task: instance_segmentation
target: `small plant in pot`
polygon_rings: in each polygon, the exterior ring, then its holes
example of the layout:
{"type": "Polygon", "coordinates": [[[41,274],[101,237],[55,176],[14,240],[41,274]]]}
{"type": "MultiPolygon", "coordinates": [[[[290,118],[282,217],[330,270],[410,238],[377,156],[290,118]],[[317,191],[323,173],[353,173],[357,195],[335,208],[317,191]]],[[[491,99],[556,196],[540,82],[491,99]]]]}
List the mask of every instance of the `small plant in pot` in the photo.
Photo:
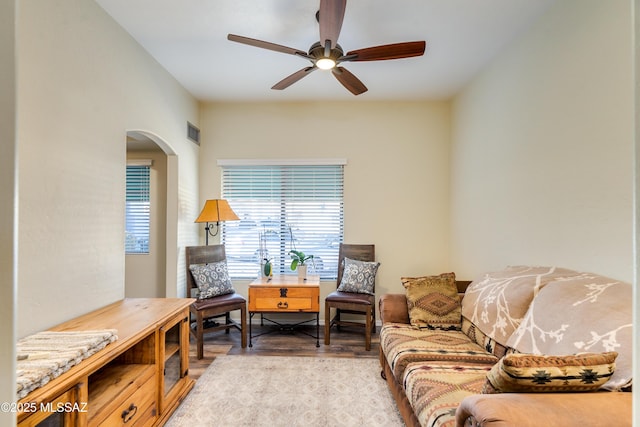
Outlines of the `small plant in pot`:
{"type": "Polygon", "coordinates": [[[292,259],[291,264],[291,270],[295,271],[297,268],[299,277],[306,279],[307,268],[306,261],[313,260],[314,256],[312,255],[306,255],[304,252],[296,250],[291,250],[290,253],[292,259]]]}

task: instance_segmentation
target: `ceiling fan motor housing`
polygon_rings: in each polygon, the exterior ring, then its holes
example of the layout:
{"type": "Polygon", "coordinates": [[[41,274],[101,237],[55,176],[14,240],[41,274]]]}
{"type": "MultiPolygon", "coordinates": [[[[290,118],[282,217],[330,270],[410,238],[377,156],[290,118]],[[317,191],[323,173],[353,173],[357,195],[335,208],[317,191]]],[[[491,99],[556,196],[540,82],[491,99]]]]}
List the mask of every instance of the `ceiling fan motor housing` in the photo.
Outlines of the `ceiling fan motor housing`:
{"type": "MultiPolygon", "coordinates": [[[[319,59],[326,58],[325,53],[325,47],[319,42],[315,42],[310,48],[308,54],[317,60],[319,59]]],[[[337,63],[339,58],[341,58],[344,54],[343,50],[339,44],[336,44],[336,47],[330,51],[328,58],[332,59],[337,63]]]]}

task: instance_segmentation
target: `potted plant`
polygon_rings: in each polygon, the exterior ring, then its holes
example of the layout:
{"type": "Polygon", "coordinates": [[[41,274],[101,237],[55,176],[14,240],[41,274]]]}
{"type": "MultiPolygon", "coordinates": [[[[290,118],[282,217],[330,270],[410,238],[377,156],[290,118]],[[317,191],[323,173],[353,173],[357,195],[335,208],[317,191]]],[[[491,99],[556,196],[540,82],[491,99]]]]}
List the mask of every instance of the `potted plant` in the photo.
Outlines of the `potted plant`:
{"type": "Polygon", "coordinates": [[[291,250],[290,253],[292,259],[291,264],[291,270],[294,271],[297,269],[299,278],[306,279],[307,273],[307,268],[306,261],[314,259],[314,255],[306,255],[304,252],[296,250],[291,250]]]}

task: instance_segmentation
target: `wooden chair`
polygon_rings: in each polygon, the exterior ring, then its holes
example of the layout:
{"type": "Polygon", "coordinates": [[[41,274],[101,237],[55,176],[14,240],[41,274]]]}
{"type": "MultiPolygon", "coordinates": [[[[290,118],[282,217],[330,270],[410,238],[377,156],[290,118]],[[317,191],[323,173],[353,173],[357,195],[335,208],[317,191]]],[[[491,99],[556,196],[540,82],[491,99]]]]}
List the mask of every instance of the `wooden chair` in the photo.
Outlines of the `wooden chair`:
{"type": "MultiPolygon", "coordinates": [[[[375,295],[371,295],[359,293],[342,292],[336,290],[327,296],[325,300],[325,326],[324,335],[325,345],[330,345],[330,333],[331,327],[335,325],[339,331],[340,326],[351,326],[364,327],[365,331],[365,348],[368,352],[371,347],[371,333],[376,331],[375,320],[375,295]],[[348,321],[340,319],[342,314],[356,314],[365,316],[365,322],[348,321]],[[337,309],[335,316],[331,320],[331,308],[337,309]]],[[[342,243],[339,248],[337,282],[337,287],[341,282],[344,268],[343,261],[344,258],[370,262],[375,261],[375,245],[371,244],[346,244],[342,243]]]]}
{"type": "MultiPolygon", "coordinates": [[[[190,307],[192,319],[190,323],[190,332],[197,340],[197,359],[203,359],[203,334],[224,329],[227,334],[230,328],[240,329],[242,349],[246,347],[247,338],[246,331],[246,299],[237,293],[233,293],[195,301],[190,307]],[[240,324],[231,319],[230,312],[239,309],[241,313],[241,320],[240,324]],[[213,320],[225,316],[224,323],[219,324],[213,320]],[[194,319],[196,324],[191,326],[194,319]]],[[[186,272],[188,296],[194,297],[197,286],[189,268],[190,265],[203,264],[225,260],[226,256],[224,245],[212,245],[208,246],[186,247],[186,272]]]]}

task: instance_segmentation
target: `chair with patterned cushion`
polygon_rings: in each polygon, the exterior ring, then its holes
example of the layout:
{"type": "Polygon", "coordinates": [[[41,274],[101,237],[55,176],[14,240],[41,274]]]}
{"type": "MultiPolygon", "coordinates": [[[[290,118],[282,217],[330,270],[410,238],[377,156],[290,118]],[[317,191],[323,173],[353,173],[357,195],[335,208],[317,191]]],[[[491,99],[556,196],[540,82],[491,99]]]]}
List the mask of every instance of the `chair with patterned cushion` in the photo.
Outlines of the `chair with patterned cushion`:
{"type": "Polygon", "coordinates": [[[186,247],[186,272],[188,296],[198,298],[190,307],[191,318],[190,327],[190,332],[196,338],[197,346],[197,359],[203,359],[203,335],[207,333],[224,329],[227,334],[230,328],[240,329],[242,349],[246,347],[246,299],[235,292],[228,275],[226,263],[225,245],[211,245],[209,246],[186,247]],[[231,318],[230,312],[240,309],[241,319],[240,325],[231,318]],[[214,319],[224,317],[224,323],[218,323],[214,319]]]}
{"type": "Polygon", "coordinates": [[[328,295],[325,299],[325,329],[324,334],[325,345],[330,345],[330,329],[335,325],[338,330],[343,326],[351,326],[364,327],[365,333],[365,348],[368,352],[371,347],[371,334],[375,332],[375,277],[379,263],[375,262],[375,244],[346,244],[342,243],[339,248],[337,282],[337,290],[328,295]],[[365,316],[364,322],[343,319],[342,314],[361,315],[365,316]],[[331,318],[331,308],[336,310],[335,316],[331,318]]]}

